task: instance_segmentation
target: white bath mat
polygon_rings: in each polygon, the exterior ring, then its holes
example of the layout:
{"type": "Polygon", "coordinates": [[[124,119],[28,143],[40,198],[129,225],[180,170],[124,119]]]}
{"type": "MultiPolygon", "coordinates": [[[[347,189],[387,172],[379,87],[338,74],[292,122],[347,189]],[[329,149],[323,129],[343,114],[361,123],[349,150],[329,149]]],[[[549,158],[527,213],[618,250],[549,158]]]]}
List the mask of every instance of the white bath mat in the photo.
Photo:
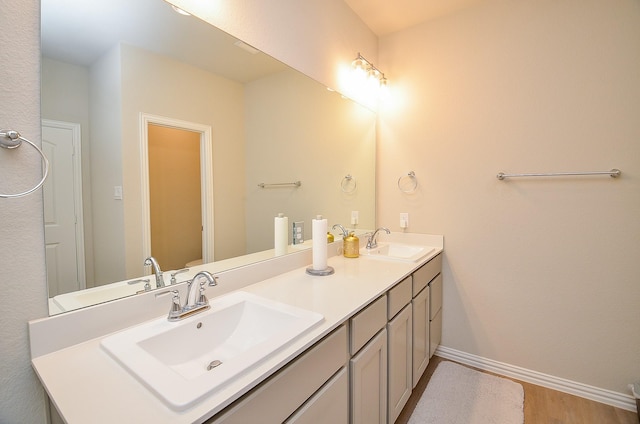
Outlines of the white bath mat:
{"type": "Polygon", "coordinates": [[[437,367],[409,420],[409,424],[523,424],[524,420],[523,404],[524,400],[524,391],[522,385],[507,379],[483,373],[445,360],[437,367]]]}

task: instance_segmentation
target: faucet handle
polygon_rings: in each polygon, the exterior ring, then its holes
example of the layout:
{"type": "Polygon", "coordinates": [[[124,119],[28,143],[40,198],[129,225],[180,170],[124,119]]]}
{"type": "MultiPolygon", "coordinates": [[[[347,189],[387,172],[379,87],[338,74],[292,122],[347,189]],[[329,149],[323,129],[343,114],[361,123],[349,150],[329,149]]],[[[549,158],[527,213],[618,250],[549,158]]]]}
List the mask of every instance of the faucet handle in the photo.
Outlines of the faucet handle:
{"type": "Polygon", "coordinates": [[[172,302],[168,318],[171,319],[172,317],[176,317],[180,315],[182,311],[182,307],[180,303],[180,296],[178,291],[176,290],[171,291],[172,295],[172,302]]]}
{"type": "Polygon", "coordinates": [[[171,285],[175,285],[177,282],[176,276],[181,273],[188,272],[189,270],[189,268],[185,268],[174,271],[170,274],[171,276],[170,283],[171,285]]]}
{"type": "Polygon", "coordinates": [[[196,304],[199,306],[204,305],[208,303],[208,300],[204,293],[205,293],[205,291],[204,282],[201,282],[200,285],[199,291],[199,295],[196,304]]]}

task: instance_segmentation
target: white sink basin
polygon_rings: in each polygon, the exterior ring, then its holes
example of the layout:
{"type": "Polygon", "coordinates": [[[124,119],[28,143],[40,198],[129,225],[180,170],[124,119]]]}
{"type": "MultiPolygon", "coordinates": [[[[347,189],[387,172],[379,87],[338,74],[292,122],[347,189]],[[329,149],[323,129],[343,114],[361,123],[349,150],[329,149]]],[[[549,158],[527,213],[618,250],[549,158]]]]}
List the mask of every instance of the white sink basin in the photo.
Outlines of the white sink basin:
{"type": "Polygon", "coordinates": [[[435,251],[434,247],[396,243],[378,243],[377,247],[373,249],[368,249],[364,247],[360,249],[360,255],[366,257],[379,259],[400,261],[407,262],[416,262],[423,258],[427,255],[435,251]]]}
{"type": "Polygon", "coordinates": [[[106,351],[149,389],[174,410],[185,410],[232,379],[262,361],[324,319],[321,314],[276,302],[245,292],[236,292],[210,300],[211,309],[178,322],[170,322],[164,317],[139,325],[104,338],[100,344],[106,351]]]}

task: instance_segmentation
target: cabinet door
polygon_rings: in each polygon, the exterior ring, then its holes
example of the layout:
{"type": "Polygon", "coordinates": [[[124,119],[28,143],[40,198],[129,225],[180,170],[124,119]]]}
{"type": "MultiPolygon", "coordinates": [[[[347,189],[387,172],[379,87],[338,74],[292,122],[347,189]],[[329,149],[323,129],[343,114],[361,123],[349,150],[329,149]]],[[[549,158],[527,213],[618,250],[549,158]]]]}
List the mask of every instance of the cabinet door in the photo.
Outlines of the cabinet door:
{"type": "Polygon", "coordinates": [[[413,388],[412,371],[413,366],[412,359],[412,305],[408,304],[394,319],[389,322],[387,326],[388,344],[388,423],[394,423],[405,405],[411,394],[413,388]]]}
{"type": "Polygon", "coordinates": [[[441,310],[443,301],[443,281],[441,273],[429,283],[430,299],[430,318],[433,319],[438,313],[441,310]]]}
{"type": "Polygon", "coordinates": [[[351,423],[358,424],[386,423],[387,415],[387,332],[384,328],[355,356],[350,361],[351,393],[351,423]]]}
{"type": "Polygon", "coordinates": [[[348,379],[348,373],[345,366],[294,414],[286,421],[286,424],[347,424],[349,419],[349,402],[348,379]]]}
{"type": "Polygon", "coordinates": [[[413,387],[415,387],[427,367],[430,358],[429,351],[430,336],[429,333],[430,326],[429,305],[429,290],[425,287],[412,301],[413,311],[412,309],[413,337],[413,387]]]}
{"type": "Polygon", "coordinates": [[[436,315],[430,322],[430,346],[429,357],[433,356],[435,352],[441,341],[442,335],[442,309],[436,315]]]}

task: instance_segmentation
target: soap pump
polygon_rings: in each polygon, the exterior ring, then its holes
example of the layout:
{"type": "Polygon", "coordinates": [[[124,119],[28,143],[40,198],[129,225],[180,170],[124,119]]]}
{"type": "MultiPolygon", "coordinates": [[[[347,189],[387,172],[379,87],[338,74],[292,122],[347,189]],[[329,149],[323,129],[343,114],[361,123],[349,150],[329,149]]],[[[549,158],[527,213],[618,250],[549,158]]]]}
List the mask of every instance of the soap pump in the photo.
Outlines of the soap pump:
{"type": "Polygon", "coordinates": [[[354,232],[348,232],[343,226],[339,224],[335,224],[332,228],[333,229],[339,228],[343,234],[343,253],[344,257],[351,258],[355,258],[359,257],[359,239],[354,232]]]}

